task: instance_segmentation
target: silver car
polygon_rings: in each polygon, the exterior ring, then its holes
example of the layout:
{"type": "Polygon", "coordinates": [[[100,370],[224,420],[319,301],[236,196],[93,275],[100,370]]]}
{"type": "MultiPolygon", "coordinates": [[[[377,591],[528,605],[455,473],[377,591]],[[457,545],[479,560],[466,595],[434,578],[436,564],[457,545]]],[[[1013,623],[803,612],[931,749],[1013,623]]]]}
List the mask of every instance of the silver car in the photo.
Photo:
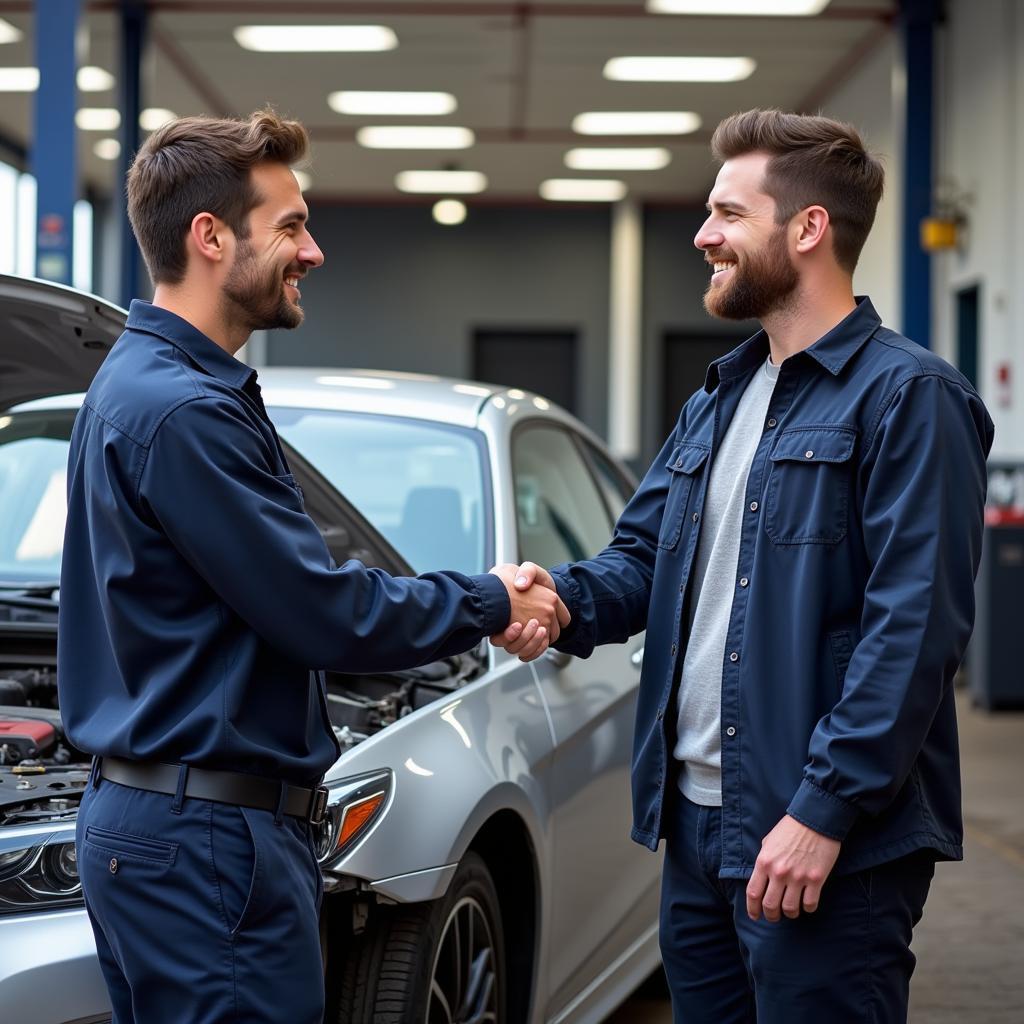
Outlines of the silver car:
{"type": "MultiPolygon", "coordinates": [[[[321,924],[329,1021],[476,1022],[600,1021],[657,966],[658,859],[629,841],[629,775],[633,716],[644,643],[638,636],[627,645],[602,647],[586,661],[552,652],[528,666],[485,644],[468,654],[406,672],[376,675],[326,674],[333,725],[344,751],[327,776],[331,804],[318,838],[326,891],[321,924]]],[[[87,766],[62,732],[56,698],[56,601],[63,526],[66,447],[82,391],[123,327],[125,312],[89,295],[36,281],[0,276],[0,838],[0,1000],[4,1021],[51,1024],[108,1020],[110,1013],[82,900],[74,853],[74,820],[87,766]]],[[[442,567],[471,573],[526,558],[548,565],[589,556],[603,547],[635,484],[597,438],[573,418],[532,393],[424,376],[356,370],[261,369],[262,391],[312,515],[338,564],[352,557],[402,576],[442,567]]]]}

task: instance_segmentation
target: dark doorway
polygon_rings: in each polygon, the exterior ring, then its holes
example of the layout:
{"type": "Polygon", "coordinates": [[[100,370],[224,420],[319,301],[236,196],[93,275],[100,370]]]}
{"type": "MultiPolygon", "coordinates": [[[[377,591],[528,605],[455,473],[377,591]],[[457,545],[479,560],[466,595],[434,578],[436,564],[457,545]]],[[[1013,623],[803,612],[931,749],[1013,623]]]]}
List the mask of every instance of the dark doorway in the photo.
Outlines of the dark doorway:
{"type": "Polygon", "coordinates": [[[976,388],[978,383],[978,357],[980,286],[976,285],[957,291],[956,298],[957,364],[961,372],[976,388]]]}
{"type": "Polygon", "coordinates": [[[705,383],[707,369],[710,363],[728,353],[749,336],[751,332],[719,334],[671,331],[664,334],[662,369],[662,427],[659,437],[664,439],[673,430],[682,407],[692,394],[705,383]]]}
{"type": "Polygon", "coordinates": [[[561,330],[509,330],[477,329],[473,337],[473,377],[481,381],[535,392],[555,402],[572,413],[577,412],[576,363],[577,332],[561,330]]]}

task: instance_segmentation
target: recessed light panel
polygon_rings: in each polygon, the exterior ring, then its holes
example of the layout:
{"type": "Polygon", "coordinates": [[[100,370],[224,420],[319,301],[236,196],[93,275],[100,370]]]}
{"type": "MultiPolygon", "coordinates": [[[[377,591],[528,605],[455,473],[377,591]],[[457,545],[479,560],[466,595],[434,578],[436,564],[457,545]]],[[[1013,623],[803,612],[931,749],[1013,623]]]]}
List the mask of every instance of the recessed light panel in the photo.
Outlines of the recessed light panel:
{"type": "Polygon", "coordinates": [[[540,196],[548,201],[570,201],[609,202],[618,201],[626,195],[627,187],[623,181],[609,179],[548,179],[540,185],[540,196]]]}
{"type": "Polygon", "coordinates": [[[481,173],[474,171],[454,171],[409,170],[401,172],[396,176],[395,184],[399,191],[420,194],[472,194],[484,191],[487,186],[487,177],[481,173]]]}
{"type": "Polygon", "coordinates": [[[472,131],[464,127],[446,126],[370,126],[359,129],[356,134],[357,142],[364,147],[379,149],[465,149],[474,145],[475,137],[472,131]]]}
{"type": "Polygon", "coordinates": [[[84,66],[79,68],[76,77],[77,86],[80,91],[87,92],[100,92],[112,89],[115,84],[115,77],[103,68],[95,66],[84,66]]]}
{"type": "Polygon", "coordinates": [[[702,123],[699,115],[693,112],[681,111],[662,111],[658,112],[592,112],[582,113],[573,120],[572,127],[576,133],[589,135],[681,135],[696,131],[702,123]]]}
{"type": "Polygon", "coordinates": [[[434,204],[432,211],[433,218],[437,223],[448,226],[454,226],[464,222],[467,215],[467,208],[461,201],[453,199],[443,199],[434,204]]]}
{"type": "Polygon", "coordinates": [[[672,156],[666,148],[576,148],[565,154],[565,166],[575,170],[657,170],[667,166],[672,156]]]}
{"type": "Polygon", "coordinates": [[[177,115],[174,111],[164,108],[146,108],[140,114],[139,123],[141,128],[145,131],[155,131],[168,122],[176,119],[177,115]]]}
{"type": "Polygon", "coordinates": [[[830,0],[647,0],[646,8],[650,13],[663,14],[773,16],[812,16],[821,12],[828,4],[830,0]]]}
{"type": "Polygon", "coordinates": [[[9,22],[0,17],[0,44],[12,43],[20,41],[23,37],[23,33],[9,22]]]}
{"type": "Polygon", "coordinates": [[[338,113],[357,116],[443,116],[455,111],[457,105],[454,95],[442,92],[358,91],[339,91],[328,94],[328,105],[338,113]]]}
{"type": "Polygon", "coordinates": [[[237,43],[245,49],[258,52],[375,52],[391,50],[397,47],[398,41],[394,31],[384,26],[372,25],[248,25],[235,28],[233,34],[237,43]]]}
{"type": "Polygon", "coordinates": [[[105,138],[97,141],[93,146],[93,152],[98,158],[109,161],[117,160],[120,155],[121,151],[121,146],[119,140],[112,138],[105,138]]]}
{"type": "Polygon", "coordinates": [[[75,121],[78,128],[82,130],[111,131],[118,129],[121,122],[120,112],[114,108],[81,108],[76,112],[75,121]]]}
{"type": "Polygon", "coordinates": [[[39,83],[39,70],[34,67],[0,67],[0,92],[33,92],[37,90],[39,83]]]}
{"type": "Polygon", "coordinates": [[[740,81],[750,77],[756,67],[756,61],[746,57],[613,57],[604,67],[604,77],[611,80],[624,81],[675,82],[725,82],[740,81]]]}

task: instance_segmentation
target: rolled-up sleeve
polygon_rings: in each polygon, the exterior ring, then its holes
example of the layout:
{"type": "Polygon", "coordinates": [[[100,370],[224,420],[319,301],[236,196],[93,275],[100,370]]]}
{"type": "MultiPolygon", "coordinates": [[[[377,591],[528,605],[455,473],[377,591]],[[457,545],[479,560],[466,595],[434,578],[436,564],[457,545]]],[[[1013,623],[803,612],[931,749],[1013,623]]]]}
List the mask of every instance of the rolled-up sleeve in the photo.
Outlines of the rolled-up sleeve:
{"type": "Polygon", "coordinates": [[[140,473],[137,497],[140,509],[229,608],[279,651],[302,665],[345,672],[395,671],[464,651],[509,624],[510,602],[503,583],[494,575],[467,576],[456,572],[433,572],[414,578],[396,578],[352,560],[334,569],[320,531],[305,512],[293,478],[274,474],[263,436],[246,419],[245,409],[223,397],[208,394],[181,404],[162,421],[154,435],[140,473]]]}

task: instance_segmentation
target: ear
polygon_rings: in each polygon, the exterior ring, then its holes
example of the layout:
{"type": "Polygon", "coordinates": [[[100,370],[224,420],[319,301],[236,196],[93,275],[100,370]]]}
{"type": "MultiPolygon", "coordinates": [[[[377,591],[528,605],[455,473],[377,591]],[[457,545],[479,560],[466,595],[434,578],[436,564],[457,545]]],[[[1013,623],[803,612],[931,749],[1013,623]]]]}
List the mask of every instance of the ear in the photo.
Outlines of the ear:
{"type": "Polygon", "coordinates": [[[801,254],[809,254],[819,247],[824,240],[830,224],[829,214],[825,208],[820,206],[812,206],[803,210],[794,217],[796,251],[801,254]]]}
{"type": "Polygon", "coordinates": [[[201,212],[194,217],[190,225],[189,240],[192,246],[201,258],[216,263],[222,262],[228,255],[229,237],[232,233],[224,222],[210,212],[201,212]]]}

